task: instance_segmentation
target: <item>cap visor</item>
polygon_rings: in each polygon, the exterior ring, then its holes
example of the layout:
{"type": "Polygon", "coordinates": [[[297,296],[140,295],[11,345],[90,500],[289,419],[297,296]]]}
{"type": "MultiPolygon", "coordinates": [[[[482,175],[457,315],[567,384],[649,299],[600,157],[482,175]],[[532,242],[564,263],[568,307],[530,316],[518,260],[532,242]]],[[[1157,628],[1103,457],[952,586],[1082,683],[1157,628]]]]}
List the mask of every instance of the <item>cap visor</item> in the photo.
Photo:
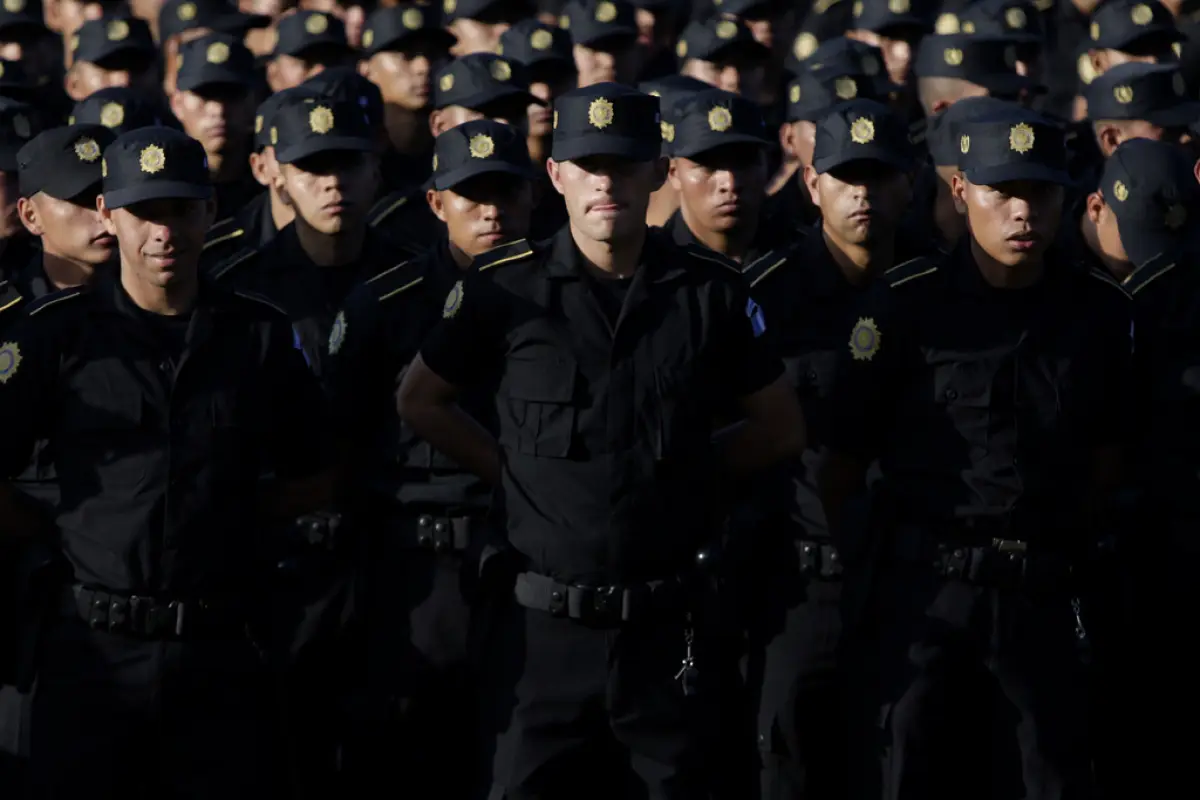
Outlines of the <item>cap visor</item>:
{"type": "Polygon", "coordinates": [[[753,144],[765,147],[771,143],[768,139],[747,134],[735,134],[722,134],[718,140],[707,142],[702,141],[691,146],[675,147],[667,151],[670,156],[687,158],[702,153],[718,149],[727,145],[742,144],[753,144]]]}
{"type": "Polygon", "coordinates": [[[634,161],[651,161],[659,158],[662,153],[662,143],[660,138],[655,140],[645,140],[599,133],[593,133],[575,137],[567,141],[554,141],[551,156],[556,161],[569,161],[595,156],[612,156],[624,158],[634,161]]]}
{"type": "Polygon", "coordinates": [[[1146,120],[1160,127],[1180,127],[1194,125],[1200,118],[1200,102],[1191,101],[1182,103],[1173,107],[1147,113],[1146,120]]]}
{"type": "Polygon", "coordinates": [[[738,41],[734,40],[721,44],[707,52],[702,52],[695,54],[688,54],[685,59],[692,58],[704,61],[712,61],[722,56],[739,50],[754,58],[769,59],[771,55],[770,50],[756,40],[751,39],[738,41]]]}
{"type": "Polygon", "coordinates": [[[433,188],[440,191],[452,188],[466,181],[478,176],[488,174],[507,174],[528,180],[532,180],[533,174],[531,170],[499,160],[483,159],[473,164],[469,164],[441,175],[433,175],[433,188]]]}
{"type": "Polygon", "coordinates": [[[915,164],[914,160],[885,149],[859,146],[850,151],[824,157],[813,160],[813,168],[819,174],[823,174],[846,164],[863,161],[881,163],[902,171],[911,170],[915,164]]]}
{"type": "Polygon", "coordinates": [[[321,153],[342,151],[349,152],[372,152],[375,148],[369,139],[354,137],[321,136],[308,139],[290,147],[282,149],[276,148],[276,160],[280,163],[293,163],[304,158],[321,153]]]}
{"type": "Polygon", "coordinates": [[[985,88],[993,95],[1005,95],[1016,96],[1022,91],[1032,91],[1042,87],[1032,78],[1014,73],[998,73],[993,75],[980,76],[976,79],[969,81],[985,88]]]}
{"type": "Polygon", "coordinates": [[[269,16],[257,14],[248,14],[240,12],[234,12],[223,14],[213,21],[212,28],[217,31],[228,33],[239,33],[251,29],[268,27],[272,21],[269,16]]]}
{"type": "Polygon", "coordinates": [[[354,50],[347,41],[330,36],[319,38],[311,39],[301,42],[299,47],[285,50],[279,49],[274,50],[271,56],[286,55],[294,57],[300,57],[315,50],[324,49],[329,51],[338,50],[343,50],[348,53],[354,50]]]}
{"type": "Polygon", "coordinates": [[[591,49],[604,49],[595,46],[607,42],[627,39],[638,35],[637,29],[633,27],[615,26],[609,26],[592,36],[573,39],[574,43],[589,47],[591,49]]]}
{"type": "Polygon", "coordinates": [[[55,175],[45,186],[40,187],[39,191],[59,200],[71,200],[83,194],[89,189],[100,189],[102,182],[102,177],[98,168],[93,175],[55,175]]]}
{"type": "Polygon", "coordinates": [[[515,98],[523,97],[526,101],[526,105],[532,104],[547,106],[546,102],[536,97],[527,91],[514,87],[491,92],[479,93],[447,105],[457,105],[475,110],[480,110],[491,104],[515,98]]]}
{"type": "Polygon", "coordinates": [[[172,181],[149,181],[129,188],[103,193],[105,206],[111,209],[120,208],[146,201],[162,199],[187,199],[206,200],[213,196],[211,186],[172,181]]]}
{"type": "Polygon", "coordinates": [[[370,55],[391,50],[401,43],[416,40],[422,40],[448,49],[457,42],[458,38],[441,28],[428,28],[415,31],[409,31],[401,32],[396,36],[386,39],[373,42],[373,46],[369,48],[363,48],[363,51],[370,55]]]}
{"type": "Polygon", "coordinates": [[[1014,181],[1034,181],[1052,183],[1069,187],[1075,183],[1064,169],[1057,169],[1034,163],[1026,164],[1009,164],[963,170],[964,176],[971,182],[977,185],[994,185],[1014,181]]]}
{"type": "Polygon", "coordinates": [[[181,91],[191,91],[202,87],[222,85],[243,87],[250,92],[253,75],[240,73],[233,69],[214,67],[197,75],[181,76],[177,82],[177,89],[181,91]]]}

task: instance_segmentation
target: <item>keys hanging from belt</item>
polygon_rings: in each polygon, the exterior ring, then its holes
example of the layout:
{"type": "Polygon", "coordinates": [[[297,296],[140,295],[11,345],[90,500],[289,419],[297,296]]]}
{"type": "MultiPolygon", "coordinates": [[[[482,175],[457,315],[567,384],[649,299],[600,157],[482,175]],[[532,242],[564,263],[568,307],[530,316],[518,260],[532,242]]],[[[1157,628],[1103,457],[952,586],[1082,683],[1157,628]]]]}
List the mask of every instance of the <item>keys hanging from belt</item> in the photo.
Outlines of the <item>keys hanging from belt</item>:
{"type": "Polygon", "coordinates": [[[691,623],[691,614],[688,613],[684,636],[686,651],[679,671],[675,676],[675,680],[680,681],[684,696],[692,696],[696,694],[699,671],[695,663],[695,659],[693,654],[694,630],[691,623]]]}

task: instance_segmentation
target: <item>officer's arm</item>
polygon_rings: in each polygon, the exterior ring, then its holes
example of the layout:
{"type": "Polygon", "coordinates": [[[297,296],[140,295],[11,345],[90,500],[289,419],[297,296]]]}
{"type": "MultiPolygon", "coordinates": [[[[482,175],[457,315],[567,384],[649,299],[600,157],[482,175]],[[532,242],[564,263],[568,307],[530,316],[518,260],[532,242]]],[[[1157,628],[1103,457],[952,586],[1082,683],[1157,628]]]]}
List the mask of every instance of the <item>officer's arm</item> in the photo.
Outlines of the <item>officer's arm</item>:
{"type": "Polygon", "coordinates": [[[58,358],[53,332],[50,325],[30,326],[24,318],[16,323],[8,338],[0,344],[0,419],[11,421],[0,441],[0,469],[4,478],[0,485],[0,540],[28,538],[46,529],[47,519],[24,495],[13,487],[9,479],[20,474],[29,463],[37,440],[45,437],[54,397],[58,358]]]}

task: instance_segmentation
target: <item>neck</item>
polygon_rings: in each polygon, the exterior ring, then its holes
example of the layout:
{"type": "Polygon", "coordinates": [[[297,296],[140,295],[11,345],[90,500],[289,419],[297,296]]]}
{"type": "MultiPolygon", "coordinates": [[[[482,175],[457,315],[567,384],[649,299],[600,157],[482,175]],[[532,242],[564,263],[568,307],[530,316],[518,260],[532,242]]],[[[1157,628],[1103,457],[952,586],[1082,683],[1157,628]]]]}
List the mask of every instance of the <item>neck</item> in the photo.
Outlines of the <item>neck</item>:
{"type": "Polygon", "coordinates": [[[366,223],[360,223],[337,234],[325,234],[313,228],[302,217],[296,216],[294,226],[301,249],[314,264],[323,267],[333,267],[342,266],[358,260],[362,253],[366,239],[366,223]]]}
{"type": "Polygon", "coordinates": [[[294,210],[282,200],[278,194],[273,188],[269,190],[269,199],[271,215],[276,231],[282,230],[295,220],[294,210]]]}
{"type": "Polygon", "coordinates": [[[432,134],[429,128],[429,110],[411,110],[389,103],[385,108],[385,125],[390,145],[397,153],[413,156],[428,152],[432,141],[432,134]]]}
{"type": "Polygon", "coordinates": [[[826,248],[839,270],[851,285],[860,287],[891,266],[895,257],[894,237],[886,236],[868,246],[841,242],[829,231],[828,227],[823,227],[822,234],[826,248]]]}
{"type": "Polygon", "coordinates": [[[584,237],[572,221],[570,228],[576,246],[589,266],[598,271],[620,278],[632,276],[637,268],[647,231],[645,225],[640,225],[636,231],[629,236],[623,236],[611,241],[597,241],[584,237]]]}
{"type": "Polygon", "coordinates": [[[467,271],[473,261],[474,257],[461,248],[452,241],[448,241],[448,248],[453,261],[460,271],[467,271]]]}
{"type": "Polygon", "coordinates": [[[94,276],[95,266],[76,259],[72,259],[44,250],[42,261],[43,270],[50,283],[57,289],[64,289],[84,285],[90,282],[94,276]]]}
{"type": "Polygon", "coordinates": [[[987,254],[973,237],[970,244],[972,256],[984,280],[992,287],[1003,289],[1020,289],[1029,287],[1040,281],[1044,272],[1044,260],[1040,258],[1037,262],[1023,264],[1017,267],[1010,267],[1000,263],[987,254]]]}
{"type": "Polygon", "coordinates": [[[151,284],[122,265],[120,277],[122,286],[135,305],[144,310],[166,316],[176,316],[189,312],[194,305],[198,290],[198,280],[197,265],[193,264],[190,270],[185,270],[187,277],[179,277],[168,286],[164,287],[151,284]]]}
{"type": "Polygon", "coordinates": [[[695,238],[707,247],[737,262],[742,262],[752,245],[757,231],[757,211],[750,213],[744,218],[746,222],[725,231],[705,230],[694,221],[687,205],[682,203],[680,210],[683,219],[695,238]]]}
{"type": "Polygon", "coordinates": [[[544,173],[545,169],[545,163],[550,151],[550,136],[531,136],[527,138],[527,147],[532,163],[539,174],[544,173]]]}

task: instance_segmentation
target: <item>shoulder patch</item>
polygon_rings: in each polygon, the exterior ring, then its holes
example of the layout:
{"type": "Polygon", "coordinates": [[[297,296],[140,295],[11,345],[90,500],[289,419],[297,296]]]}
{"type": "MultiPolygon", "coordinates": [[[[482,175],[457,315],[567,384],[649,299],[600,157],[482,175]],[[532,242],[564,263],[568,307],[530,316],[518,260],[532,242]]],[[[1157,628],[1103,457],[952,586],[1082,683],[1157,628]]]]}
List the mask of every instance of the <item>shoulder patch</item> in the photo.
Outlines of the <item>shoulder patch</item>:
{"type": "Polygon", "coordinates": [[[739,276],[743,275],[740,265],[716,252],[696,245],[689,244],[682,249],[690,256],[706,262],[715,264],[739,276]]]}
{"type": "Polygon", "coordinates": [[[897,265],[884,272],[883,276],[888,286],[894,288],[926,276],[934,274],[938,271],[937,263],[927,257],[921,256],[897,265]]]}
{"type": "Polygon", "coordinates": [[[286,317],[288,316],[286,311],[280,306],[271,300],[264,296],[255,292],[240,290],[233,290],[234,295],[268,307],[286,317]]]}
{"type": "Polygon", "coordinates": [[[31,316],[35,314],[40,313],[50,308],[58,306],[64,302],[83,295],[86,293],[86,287],[81,286],[64,289],[47,295],[32,302],[28,307],[27,313],[31,316]]]}
{"type": "Polygon", "coordinates": [[[18,305],[24,298],[24,297],[10,281],[0,281],[0,312],[11,309],[18,305]]]}
{"type": "Polygon", "coordinates": [[[527,239],[520,239],[512,242],[501,244],[477,256],[474,261],[475,270],[480,272],[492,268],[526,258],[534,253],[533,249],[527,239]]]}
{"type": "Polygon", "coordinates": [[[1163,275],[1175,269],[1177,262],[1173,260],[1164,260],[1160,263],[1147,263],[1133,272],[1120,287],[1131,296],[1135,295],[1141,290],[1163,275]]]}

